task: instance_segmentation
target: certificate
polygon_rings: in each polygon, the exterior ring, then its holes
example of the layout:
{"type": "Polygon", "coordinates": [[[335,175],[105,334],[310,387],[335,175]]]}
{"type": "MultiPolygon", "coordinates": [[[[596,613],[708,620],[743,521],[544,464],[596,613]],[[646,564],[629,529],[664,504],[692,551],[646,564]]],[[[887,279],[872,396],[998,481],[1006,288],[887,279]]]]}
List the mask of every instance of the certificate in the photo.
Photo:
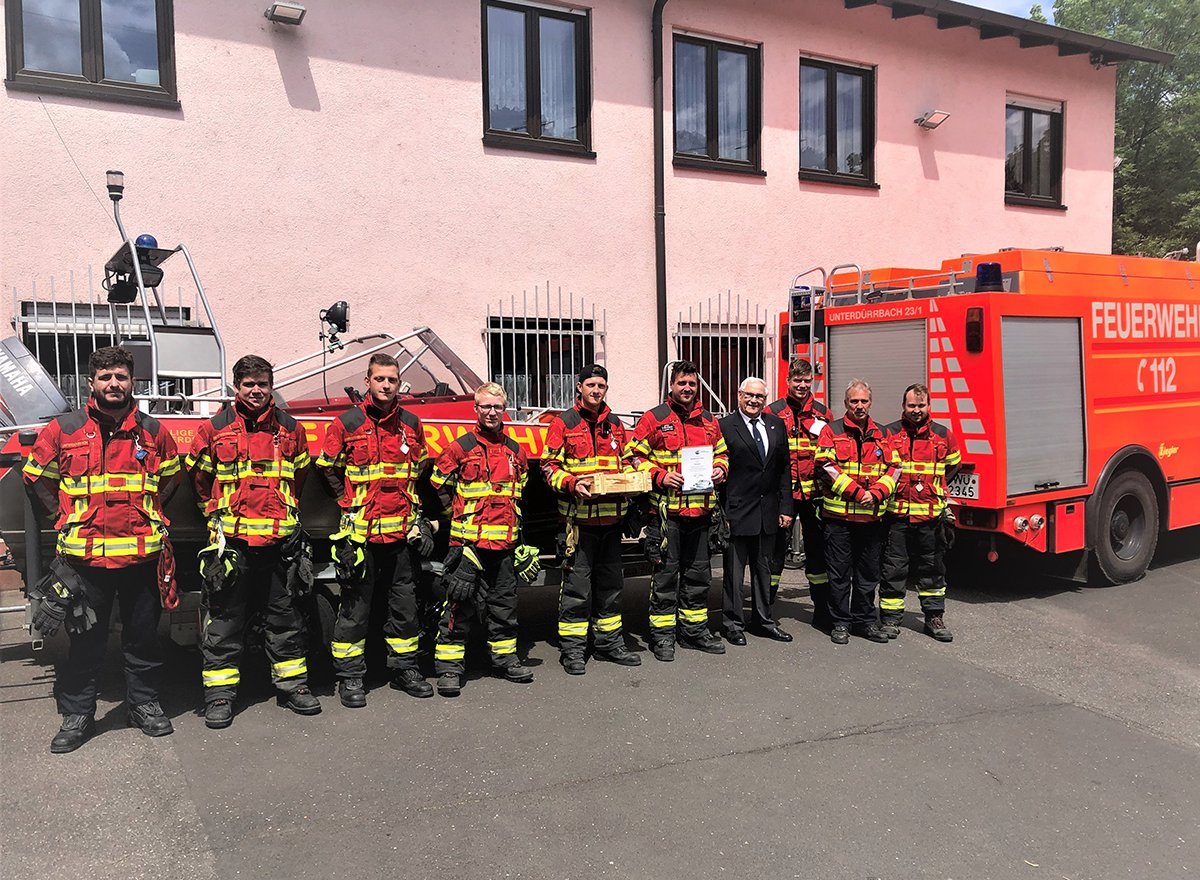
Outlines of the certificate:
{"type": "Polygon", "coordinates": [[[684,480],[683,486],[681,491],[685,493],[703,493],[713,491],[714,487],[712,478],[713,468],[713,447],[705,446],[684,447],[681,451],[681,470],[684,480]]]}

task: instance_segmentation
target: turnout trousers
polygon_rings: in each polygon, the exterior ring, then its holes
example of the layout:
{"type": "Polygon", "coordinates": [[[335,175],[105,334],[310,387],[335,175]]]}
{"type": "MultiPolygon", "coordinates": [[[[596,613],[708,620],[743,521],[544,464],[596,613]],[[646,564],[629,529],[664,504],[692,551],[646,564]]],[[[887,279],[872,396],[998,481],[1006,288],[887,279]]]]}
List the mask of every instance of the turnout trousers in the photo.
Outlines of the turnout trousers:
{"type": "Polygon", "coordinates": [[[435,652],[435,670],[437,674],[452,673],[462,675],[465,669],[465,653],[467,639],[475,618],[484,617],[491,663],[499,669],[516,661],[518,621],[517,612],[517,579],[514,569],[514,550],[485,550],[476,548],[475,552],[482,565],[479,588],[473,598],[456,602],[447,598],[443,603],[435,652]]]}
{"type": "Polygon", "coordinates": [[[778,580],[771,575],[771,566],[775,558],[778,534],[762,534],[749,536],[731,535],[723,554],[723,625],[726,632],[742,632],[747,627],[744,615],[743,586],[746,569],[750,568],[750,593],[752,613],[751,626],[761,628],[776,625],[770,612],[777,593],[778,580]]]}
{"type": "Polygon", "coordinates": [[[407,542],[366,544],[365,578],[355,583],[341,586],[341,601],[330,646],[335,674],[339,679],[364,677],[366,673],[366,644],[372,609],[379,591],[386,591],[387,603],[383,633],[387,648],[387,664],[390,671],[417,667],[420,622],[417,603],[415,573],[420,565],[417,555],[407,542]]]}
{"type": "MultiPolygon", "coordinates": [[[[804,570],[814,608],[813,625],[819,628],[827,628],[829,624],[828,608],[829,602],[829,585],[822,523],[819,517],[818,501],[807,500],[795,502],[795,514],[800,526],[804,555],[804,570]]],[[[773,603],[783,569],[792,529],[781,529],[776,536],[775,550],[771,560],[771,597],[773,603]]]]}
{"type": "Polygon", "coordinates": [[[206,702],[235,699],[240,677],[240,664],[245,642],[245,631],[250,616],[257,611],[262,611],[266,653],[271,665],[272,680],[279,691],[289,692],[307,683],[305,623],[295,600],[286,587],[286,565],[281,556],[279,544],[251,548],[238,539],[228,539],[240,554],[237,577],[215,596],[204,595],[202,641],[204,698],[206,702]]]}
{"type": "Polygon", "coordinates": [[[880,561],[884,530],[882,522],[849,522],[827,518],[824,523],[825,550],[829,577],[829,612],[831,625],[843,624],[857,629],[876,622],[875,595],[880,576],[880,561]]]}
{"type": "Polygon", "coordinates": [[[84,583],[88,603],[96,615],[96,623],[84,633],[68,632],[70,642],[67,658],[58,666],[54,691],[59,713],[94,715],[97,696],[97,679],[105,657],[113,606],[118,603],[121,623],[121,639],[128,704],[135,705],[158,699],[158,686],[162,662],[157,630],[161,612],[161,600],[157,585],[157,557],[152,561],[118,569],[111,569],[71,564],[84,583]]]}
{"type": "Polygon", "coordinates": [[[677,623],[682,638],[697,638],[706,632],[708,620],[707,599],[712,580],[709,544],[710,518],[706,515],[699,517],[667,517],[664,526],[665,546],[661,562],[654,572],[649,603],[650,632],[649,638],[651,645],[675,643],[677,623]]]}
{"type": "Polygon", "coordinates": [[[896,517],[886,520],[887,531],[882,560],[882,579],[879,592],[880,619],[886,623],[897,624],[903,621],[906,591],[909,583],[915,583],[922,610],[926,618],[944,614],[946,591],[943,570],[943,549],[937,520],[913,523],[904,518],[896,517]]]}
{"type": "Polygon", "coordinates": [[[588,633],[590,626],[595,652],[603,654],[623,646],[621,605],[622,601],[623,579],[621,553],[622,525],[618,524],[605,526],[579,525],[576,548],[560,590],[558,624],[560,651],[563,655],[583,655],[587,647],[588,633]]]}

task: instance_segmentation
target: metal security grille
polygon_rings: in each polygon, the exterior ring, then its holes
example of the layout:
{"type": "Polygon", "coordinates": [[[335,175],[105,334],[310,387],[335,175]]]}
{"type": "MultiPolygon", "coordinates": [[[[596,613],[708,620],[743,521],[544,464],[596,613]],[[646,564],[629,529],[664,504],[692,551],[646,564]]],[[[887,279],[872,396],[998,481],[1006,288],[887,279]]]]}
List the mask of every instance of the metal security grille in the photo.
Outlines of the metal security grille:
{"type": "Polygon", "coordinates": [[[911,384],[927,382],[926,320],[915,320],[883,323],[833,326],[828,330],[828,404],[837,418],[843,416],[846,385],[855,378],[866,381],[872,388],[871,417],[882,426],[900,417],[902,406],[901,401],[904,389],[911,384]]]}
{"type": "Polygon", "coordinates": [[[1001,319],[1003,364],[1005,436],[1008,495],[1016,495],[1047,489],[1083,485],[1085,481],[1085,436],[1080,321],[1074,318],[1005,317],[1001,319]]]}
{"type": "Polygon", "coordinates": [[[718,296],[691,307],[680,313],[675,332],[676,359],[692,361],[698,366],[702,387],[702,398],[710,410],[717,414],[723,414],[737,409],[737,389],[742,380],[749,377],[758,377],[767,381],[769,392],[774,384],[764,375],[765,365],[773,359],[772,339],[768,331],[770,323],[768,312],[728,291],[724,297],[718,296]]]}
{"type": "MultiPolygon", "coordinates": [[[[86,377],[88,357],[98,348],[119,342],[113,319],[120,328],[120,343],[131,348],[145,348],[149,339],[141,304],[109,305],[90,266],[82,279],[69,272],[65,283],[53,277],[43,284],[31,280],[27,293],[12,288],[12,327],[20,339],[54,380],[69,402],[80,407],[89,394],[86,377]]],[[[198,332],[209,325],[194,318],[205,313],[194,301],[185,303],[183,290],[179,287],[172,303],[154,306],[153,318],[158,334],[198,332]]],[[[160,371],[159,393],[165,395],[191,394],[197,389],[192,378],[168,377],[160,371]]],[[[135,391],[139,394],[150,393],[150,381],[135,382],[135,391]]]]}
{"type": "Polygon", "coordinates": [[[527,291],[501,302],[494,310],[489,306],[484,334],[488,360],[488,375],[507,390],[510,407],[525,409],[563,409],[573,405],[577,373],[590,363],[605,363],[606,311],[559,287],[553,293],[548,282],[545,287],[535,286],[531,294],[527,291]]]}

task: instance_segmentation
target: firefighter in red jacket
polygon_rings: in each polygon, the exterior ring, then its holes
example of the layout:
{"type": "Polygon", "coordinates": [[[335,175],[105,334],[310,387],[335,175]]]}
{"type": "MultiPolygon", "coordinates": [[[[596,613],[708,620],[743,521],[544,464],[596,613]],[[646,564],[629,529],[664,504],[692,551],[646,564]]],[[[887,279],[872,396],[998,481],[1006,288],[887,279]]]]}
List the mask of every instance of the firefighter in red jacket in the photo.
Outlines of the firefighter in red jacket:
{"type": "MultiPolygon", "coordinates": [[[[98,674],[103,662],[113,604],[119,601],[129,722],[151,737],[171,734],[172,725],[158,703],[158,682],[161,660],[157,629],[163,602],[171,605],[173,596],[159,590],[159,562],[170,560],[163,504],[175,488],[180,467],[174,440],[157,420],[139,411],[133,398],[133,357],[122,348],[107,347],[96,350],[88,360],[90,396],[84,409],[53,419],[39,434],[22,472],[30,494],[58,531],[57,554],[46,577],[28,590],[35,603],[34,627],[45,637],[53,636],[64,623],[71,641],[67,658],[58,668],[54,695],[63,721],[49,748],[54,753],[72,752],[94,734],[98,674]]],[[[164,570],[168,585],[174,572],[164,570]]]]}
{"type": "Polygon", "coordinates": [[[233,365],[235,401],[199,427],[187,459],[197,499],[209,520],[211,545],[201,552],[201,573],[205,580],[202,641],[205,724],[214,730],[231,725],[248,615],[259,608],[263,610],[266,649],[280,703],[300,715],[319,714],[320,704],[307,685],[305,624],[297,602],[311,585],[311,558],[300,529],[298,504],[310,459],[305,431],[294,418],[277,408],[272,398],[273,368],[264,358],[247,354],[233,365]]]}
{"type": "Polygon", "coordinates": [[[419,672],[417,655],[420,626],[415,581],[422,555],[429,556],[434,542],[430,525],[420,515],[416,484],[428,456],[420,418],[400,406],[396,398],[400,383],[399,365],[391,355],[379,352],[370,358],[366,380],[368,399],[343,413],[329,425],[317,466],[343,511],[340,528],[333,538],[333,551],[342,597],[330,645],[341,704],[353,709],[365,706],[366,641],[374,594],[378,588],[388,591],[387,612],[383,628],[392,687],[416,697],[431,697],[434,689],[419,672]]]}
{"type": "Polygon", "coordinates": [[[954,636],[944,623],[945,593],[943,558],[945,547],[943,536],[947,484],[959,469],[961,456],[956,438],[950,429],[929,419],[929,390],[924,384],[912,384],[904,392],[902,418],[886,427],[889,442],[900,465],[900,474],[896,490],[888,502],[879,604],[882,629],[889,638],[898,638],[904,615],[905,598],[908,581],[915,581],[925,621],[924,631],[938,641],[951,642],[954,636]]]}
{"type": "Polygon", "coordinates": [[[708,629],[707,597],[711,584],[709,537],[711,517],[717,503],[715,488],[725,481],[728,465],[726,445],[715,417],[698,402],[699,378],[697,365],[681,360],[672,364],[668,401],[642,414],[624,454],[634,468],[650,472],[652,479],[651,507],[657,510],[664,550],[653,576],[649,607],[650,625],[650,647],[657,660],[668,662],[674,660],[677,624],[679,644],[716,655],[726,652],[723,642],[708,629]],[[711,446],[712,464],[710,486],[685,493],[681,462],[684,449],[711,446]]]}
{"type": "MultiPolygon", "coordinates": [[[[812,626],[825,631],[829,631],[829,580],[826,568],[822,527],[819,512],[821,493],[815,474],[815,449],[821,430],[833,419],[830,410],[812,396],[813,370],[811,362],[803,358],[795,358],[789,364],[787,396],[770,404],[767,410],[783,419],[787,431],[791,461],[791,481],[795,512],[800,524],[804,553],[804,567],[814,608],[812,626]]],[[[778,534],[775,554],[772,560],[771,577],[772,596],[778,588],[791,535],[790,529],[781,529],[778,534]]]]}
{"type": "Polygon", "coordinates": [[[875,608],[875,591],[879,583],[883,527],[882,519],[887,500],[895,489],[899,472],[885,435],[869,415],[872,394],[866,382],[856,379],[849,384],[845,396],[846,415],[823,428],[814,454],[823,487],[822,516],[830,589],[831,640],[836,644],[847,644],[851,632],[874,642],[887,643],[888,639],[879,626],[875,608]]]}
{"type": "Polygon", "coordinates": [[[520,541],[520,498],[527,479],[527,456],[520,446],[503,432],[503,417],[508,397],[499,384],[485,383],[474,392],[478,423],[450,444],[437,460],[430,479],[445,509],[451,510],[450,551],[446,560],[446,592],[435,650],[438,693],[450,698],[460,694],[464,675],[466,640],[475,615],[485,616],[491,662],[497,671],[510,682],[532,682],[533,672],[522,664],[517,654],[517,582],[519,565],[522,576],[536,569],[537,560],[520,541]]]}
{"type": "Polygon", "coordinates": [[[626,429],[605,403],[609,377],[603,365],[591,364],[578,373],[576,405],[550,421],[542,465],[548,483],[560,495],[558,507],[566,528],[565,575],[559,599],[558,630],[561,664],[569,675],[584,675],[590,620],[595,656],[626,666],[640,666],[641,659],[626,647],[622,632],[621,602],[623,585],[621,552],[622,522],[627,502],[620,496],[594,496],[592,490],[593,474],[621,472],[626,429]]]}

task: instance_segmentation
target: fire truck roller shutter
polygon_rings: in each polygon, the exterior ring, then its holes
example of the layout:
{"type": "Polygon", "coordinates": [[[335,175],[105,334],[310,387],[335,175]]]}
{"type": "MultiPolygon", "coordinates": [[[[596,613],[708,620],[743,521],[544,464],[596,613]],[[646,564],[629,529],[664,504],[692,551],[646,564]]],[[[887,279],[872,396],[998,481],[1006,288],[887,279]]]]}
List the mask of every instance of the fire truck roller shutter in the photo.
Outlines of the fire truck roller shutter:
{"type": "Polygon", "coordinates": [[[845,414],[844,392],[848,383],[856,378],[868,381],[872,390],[871,417],[881,425],[896,420],[902,411],[902,393],[910,384],[919,383],[927,384],[926,320],[918,320],[834,326],[829,328],[827,365],[829,377],[828,405],[838,418],[845,414]]]}
{"type": "Polygon", "coordinates": [[[1061,318],[1004,316],[1001,320],[1003,387],[1002,411],[1006,422],[1007,495],[1014,496],[1043,490],[1085,485],[1085,425],[1084,421],[1081,326],[1078,318],[1061,318]]]}

